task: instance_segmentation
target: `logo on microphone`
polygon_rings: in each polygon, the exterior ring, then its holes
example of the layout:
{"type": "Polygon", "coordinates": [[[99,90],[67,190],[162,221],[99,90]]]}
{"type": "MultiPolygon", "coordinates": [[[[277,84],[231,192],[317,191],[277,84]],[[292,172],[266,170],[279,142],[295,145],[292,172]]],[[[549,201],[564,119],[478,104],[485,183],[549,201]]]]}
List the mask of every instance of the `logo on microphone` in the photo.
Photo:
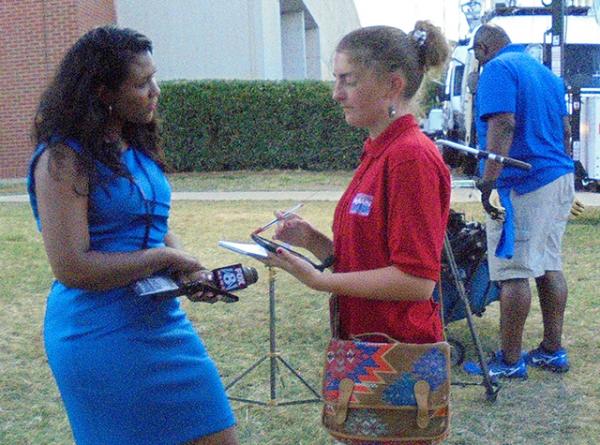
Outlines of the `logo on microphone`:
{"type": "Polygon", "coordinates": [[[247,283],[244,276],[242,265],[234,265],[213,270],[213,277],[219,288],[220,288],[226,291],[230,291],[240,289],[247,287],[247,283]]]}
{"type": "Polygon", "coordinates": [[[373,198],[373,196],[364,194],[359,192],[353,199],[349,213],[352,214],[356,214],[362,216],[368,216],[371,210],[373,198]]]}

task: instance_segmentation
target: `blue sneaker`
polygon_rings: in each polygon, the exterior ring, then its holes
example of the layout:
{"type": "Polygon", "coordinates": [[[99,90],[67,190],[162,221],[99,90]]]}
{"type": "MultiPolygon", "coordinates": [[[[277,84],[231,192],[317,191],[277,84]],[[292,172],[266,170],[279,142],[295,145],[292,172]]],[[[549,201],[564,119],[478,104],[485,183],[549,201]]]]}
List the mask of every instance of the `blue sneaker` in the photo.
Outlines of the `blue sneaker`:
{"type": "Polygon", "coordinates": [[[528,352],[525,358],[526,363],[530,366],[544,368],[559,373],[563,373],[569,371],[569,362],[566,350],[561,348],[554,352],[548,352],[540,345],[539,347],[528,352]]]}
{"type": "MultiPolygon", "coordinates": [[[[493,357],[487,364],[490,377],[494,380],[498,378],[520,379],[524,380],[528,378],[527,365],[524,359],[525,355],[522,355],[520,359],[514,364],[508,364],[504,361],[503,352],[501,351],[496,351],[493,357]]],[[[474,362],[466,362],[463,366],[464,371],[473,375],[484,375],[480,365],[474,362]]]]}

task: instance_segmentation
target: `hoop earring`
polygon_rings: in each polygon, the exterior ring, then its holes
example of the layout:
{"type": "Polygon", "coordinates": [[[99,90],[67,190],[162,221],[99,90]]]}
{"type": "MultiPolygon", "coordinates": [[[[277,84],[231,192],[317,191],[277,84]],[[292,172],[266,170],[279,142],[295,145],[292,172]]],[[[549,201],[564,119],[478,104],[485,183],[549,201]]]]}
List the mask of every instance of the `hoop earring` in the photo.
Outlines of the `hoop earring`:
{"type": "Polygon", "coordinates": [[[394,106],[392,105],[391,104],[388,108],[388,114],[389,118],[394,118],[396,114],[396,110],[394,106]]]}

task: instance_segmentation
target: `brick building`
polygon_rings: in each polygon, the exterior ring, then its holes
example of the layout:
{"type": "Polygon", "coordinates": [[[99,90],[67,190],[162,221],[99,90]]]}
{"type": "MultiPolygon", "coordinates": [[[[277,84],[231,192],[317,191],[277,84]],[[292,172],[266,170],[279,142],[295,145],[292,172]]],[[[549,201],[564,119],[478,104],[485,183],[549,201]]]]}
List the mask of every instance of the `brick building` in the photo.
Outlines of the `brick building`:
{"type": "Polygon", "coordinates": [[[33,116],[41,93],[54,72],[65,51],[86,31],[98,25],[117,22],[113,0],[0,0],[0,178],[25,177],[29,157],[33,147],[29,136],[33,116]]]}
{"type": "Polygon", "coordinates": [[[21,178],[25,176],[32,147],[30,133],[33,117],[41,94],[54,72],[65,51],[84,33],[95,26],[112,23],[138,30],[153,40],[155,62],[160,68],[157,74],[158,81],[173,79],[262,79],[281,80],[324,79],[330,77],[329,59],[339,38],[360,25],[353,0],[173,0],[168,2],[161,0],[0,0],[0,178],[21,178]]]}

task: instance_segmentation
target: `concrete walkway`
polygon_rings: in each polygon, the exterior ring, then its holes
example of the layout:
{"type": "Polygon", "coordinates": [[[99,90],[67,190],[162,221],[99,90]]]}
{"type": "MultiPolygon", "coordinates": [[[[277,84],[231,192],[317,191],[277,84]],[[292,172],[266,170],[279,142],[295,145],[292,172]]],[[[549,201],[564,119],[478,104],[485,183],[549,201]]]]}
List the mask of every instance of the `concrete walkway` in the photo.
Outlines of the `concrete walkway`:
{"type": "MultiPolygon", "coordinates": [[[[192,201],[228,201],[251,200],[257,201],[264,200],[295,201],[337,201],[341,197],[342,191],[237,191],[235,192],[173,192],[172,196],[173,200],[192,201]]],[[[480,195],[478,190],[471,188],[453,188],[451,202],[473,202],[478,201],[480,195]]],[[[593,207],[600,207],[600,193],[578,192],[576,195],[578,200],[586,206],[593,207]]],[[[28,202],[28,195],[7,195],[5,196],[0,196],[0,203],[13,202],[28,202]]]]}

